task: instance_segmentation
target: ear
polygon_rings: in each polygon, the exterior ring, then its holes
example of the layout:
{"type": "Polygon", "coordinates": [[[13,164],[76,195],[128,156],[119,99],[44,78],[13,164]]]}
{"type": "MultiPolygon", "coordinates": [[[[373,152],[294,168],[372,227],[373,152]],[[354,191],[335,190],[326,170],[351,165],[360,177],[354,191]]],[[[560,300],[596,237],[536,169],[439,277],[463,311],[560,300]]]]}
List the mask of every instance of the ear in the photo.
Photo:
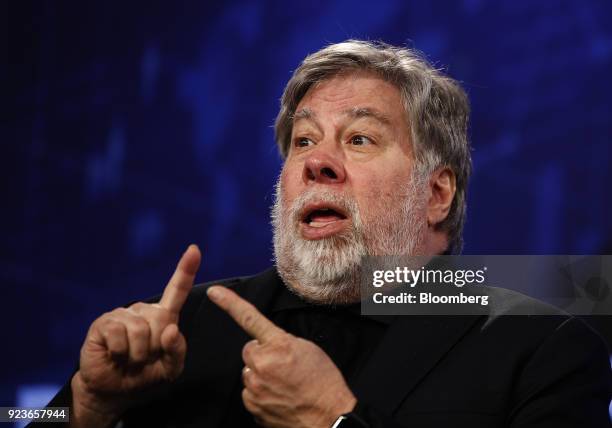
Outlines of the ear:
{"type": "Polygon", "coordinates": [[[427,208],[427,214],[428,226],[435,226],[445,220],[449,213],[456,190],[456,177],[453,171],[447,167],[442,167],[434,172],[430,178],[430,196],[427,208]]]}

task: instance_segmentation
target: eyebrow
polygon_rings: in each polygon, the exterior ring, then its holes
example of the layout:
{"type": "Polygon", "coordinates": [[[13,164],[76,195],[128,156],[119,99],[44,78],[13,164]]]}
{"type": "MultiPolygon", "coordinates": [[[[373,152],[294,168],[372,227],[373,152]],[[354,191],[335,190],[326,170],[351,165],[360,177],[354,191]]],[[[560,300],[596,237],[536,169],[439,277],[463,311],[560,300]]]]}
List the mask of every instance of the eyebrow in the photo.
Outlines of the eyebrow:
{"type": "Polygon", "coordinates": [[[311,109],[307,108],[303,108],[295,112],[291,117],[292,120],[297,121],[295,120],[306,119],[313,119],[315,115],[315,114],[311,109]]]}
{"type": "MultiPolygon", "coordinates": [[[[365,118],[372,118],[380,122],[385,125],[390,125],[391,121],[388,116],[376,109],[367,107],[354,107],[343,111],[343,114],[354,119],[365,118]]],[[[295,112],[290,118],[295,122],[302,120],[311,121],[320,128],[320,125],[317,120],[315,112],[308,108],[304,108],[295,112]]]]}
{"type": "Polygon", "coordinates": [[[345,110],[344,113],[349,116],[356,119],[361,118],[372,118],[380,122],[385,125],[390,125],[391,121],[389,117],[383,113],[378,110],[372,108],[364,107],[356,107],[345,110]]]}
{"type": "Polygon", "coordinates": [[[305,120],[310,122],[314,124],[320,132],[322,129],[322,127],[318,120],[317,120],[315,112],[309,108],[306,107],[299,110],[294,113],[291,117],[293,122],[293,126],[301,120],[305,120]]]}

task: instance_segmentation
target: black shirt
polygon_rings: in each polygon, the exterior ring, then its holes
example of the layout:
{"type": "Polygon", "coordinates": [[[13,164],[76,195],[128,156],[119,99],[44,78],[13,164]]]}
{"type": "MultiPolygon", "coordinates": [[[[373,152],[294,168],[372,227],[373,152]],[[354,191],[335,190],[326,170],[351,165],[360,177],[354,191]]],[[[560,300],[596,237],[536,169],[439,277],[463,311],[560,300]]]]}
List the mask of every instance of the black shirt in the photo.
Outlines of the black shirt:
{"type": "MultiPolygon", "coordinates": [[[[291,292],[285,287],[280,287],[269,314],[265,314],[277,325],[292,334],[315,343],[327,354],[339,369],[350,387],[357,378],[372,352],[375,349],[391,321],[389,317],[361,316],[360,311],[360,304],[344,306],[326,306],[310,304],[291,292]]],[[[245,409],[241,396],[243,385],[240,379],[234,387],[228,413],[223,426],[228,428],[241,427],[255,427],[256,425],[251,414],[245,409]]]]}

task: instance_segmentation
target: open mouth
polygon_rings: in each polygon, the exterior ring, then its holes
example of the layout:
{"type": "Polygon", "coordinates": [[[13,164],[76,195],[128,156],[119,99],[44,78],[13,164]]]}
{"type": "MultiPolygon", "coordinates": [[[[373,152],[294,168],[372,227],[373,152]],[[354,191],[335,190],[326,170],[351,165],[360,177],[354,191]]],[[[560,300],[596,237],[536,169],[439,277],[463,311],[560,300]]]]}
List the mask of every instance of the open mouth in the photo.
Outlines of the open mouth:
{"type": "Polygon", "coordinates": [[[320,239],[338,232],[345,228],[347,224],[347,215],[340,207],[334,206],[328,203],[314,203],[306,206],[302,211],[301,219],[303,236],[308,239],[320,239]]]}
{"type": "Polygon", "coordinates": [[[331,208],[322,208],[320,209],[315,209],[307,213],[303,220],[307,224],[311,227],[323,227],[328,224],[335,221],[342,220],[346,219],[346,216],[342,213],[335,210],[331,208]]]}

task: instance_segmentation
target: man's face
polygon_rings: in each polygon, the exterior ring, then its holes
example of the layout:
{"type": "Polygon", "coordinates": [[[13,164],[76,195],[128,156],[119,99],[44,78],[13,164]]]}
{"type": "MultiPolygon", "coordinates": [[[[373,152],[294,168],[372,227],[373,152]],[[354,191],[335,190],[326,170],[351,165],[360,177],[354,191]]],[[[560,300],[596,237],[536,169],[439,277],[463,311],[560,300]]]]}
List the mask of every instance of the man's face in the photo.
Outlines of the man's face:
{"type": "Polygon", "coordinates": [[[276,259],[281,275],[295,291],[313,300],[351,301],[359,297],[354,283],[363,257],[414,253],[426,225],[423,199],[424,187],[413,179],[414,162],[410,139],[410,133],[399,91],[395,86],[371,74],[355,73],[331,78],[310,89],[298,105],[295,114],[290,149],[280,177],[274,214],[276,259]]]}

